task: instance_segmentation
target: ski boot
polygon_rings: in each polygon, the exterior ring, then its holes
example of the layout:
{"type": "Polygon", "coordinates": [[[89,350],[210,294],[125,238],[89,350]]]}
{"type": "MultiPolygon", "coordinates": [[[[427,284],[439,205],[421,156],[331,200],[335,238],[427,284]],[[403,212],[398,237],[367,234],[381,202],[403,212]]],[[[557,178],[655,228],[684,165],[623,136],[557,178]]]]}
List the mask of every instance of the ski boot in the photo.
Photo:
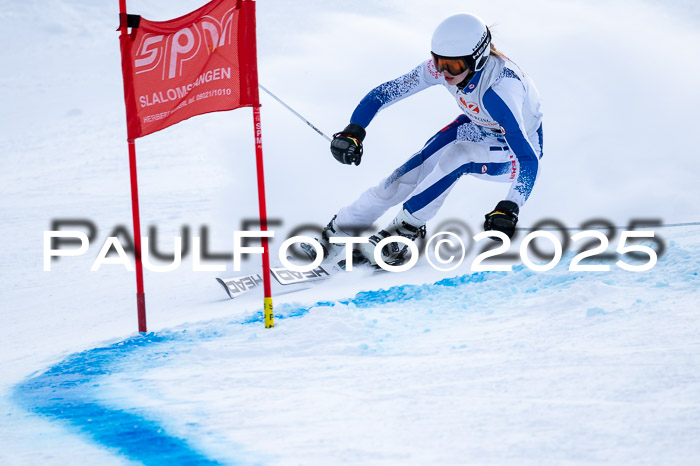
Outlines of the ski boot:
{"type": "MultiPolygon", "coordinates": [[[[323,248],[324,261],[334,258],[341,253],[344,248],[343,244],[334,243],[330,242],[330,237],[349,237],[354,235],[345,232],[338,227],[336,223],[337,214],[323,230],[320,238],[316,238],[323,248]]],[[[314,261],[317,256],[317,251],[310,243],[300,243],[299,246],[303,253],[307,256],[309,260],[314,261]]]]}
{"type": "MultiPolygon", "coordinates": [[[[369,237],[369,243],[360,244],[355,247],[353,258],[357,264],[367,263],[373,266],[377,267],[374,252],[376,245],[382,240],[391,236],[401,236],[409,239],[413,241],[419,237],[424,238],[426,233],[426,227],[423,223],[405,210],[403,208],[386,228],[369,237]]],[[[389,265],[396,266],[403,264],[407,259],[409,251],[407,245],[397,242],[391,242],[383,247],[381,251],[381,256],[385,263],[389,265]]]]}

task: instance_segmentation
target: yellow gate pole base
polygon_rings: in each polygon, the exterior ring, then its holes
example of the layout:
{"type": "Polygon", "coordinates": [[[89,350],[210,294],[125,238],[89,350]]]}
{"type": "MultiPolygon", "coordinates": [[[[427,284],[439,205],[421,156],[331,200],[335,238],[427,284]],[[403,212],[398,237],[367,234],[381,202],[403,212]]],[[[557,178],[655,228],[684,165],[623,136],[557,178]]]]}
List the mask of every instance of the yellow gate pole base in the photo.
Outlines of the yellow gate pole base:
{"type": "Polygon", "coordinates": [[[264,297],[264,314],[265,328],[270,328],[274,327],[273,304],[271,297],[264,297]]]}

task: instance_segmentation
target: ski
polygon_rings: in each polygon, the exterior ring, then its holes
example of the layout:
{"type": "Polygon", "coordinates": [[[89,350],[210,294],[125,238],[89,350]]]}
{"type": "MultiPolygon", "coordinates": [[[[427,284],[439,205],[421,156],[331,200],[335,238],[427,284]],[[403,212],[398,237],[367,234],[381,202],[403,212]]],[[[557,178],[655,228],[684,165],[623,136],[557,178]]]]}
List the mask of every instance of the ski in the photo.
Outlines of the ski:
{"type": "MultiPolygon", "coordinates": [[[[321,265],[310,271],[306,272],[297,272],[284,267],[271,267],[271,274],[279,285],[286,287],[293,285],[306,284],[324,280],[331,277],[338,269],[328,265],[321,265]]],[[[237,298],[253,289],[263,285],[262,274],[251,274],[230,278],[216,278],[217,282],[221,284],[229,297],[233,299],[237,298]]]]}
{"type": "MultiPolygon", "coordinates": [[[[271,274],[275,280],[281,287],[282,294],[308,288],[308,286],[304,287],[300,287],[300,285],[309,285],[324,281],[339,272],[345,270],[345,260],[343,259],[336,263],[337,259],[324,261],[321,265],[310,271],[304,272],[297,272],[281,266],[271,267],[271,274]]],[[[262,274],[258,273],[230,278],[216,278],[217,282],[221,284],[229,297],[233,299],[237,298],[253,289],[263,285],[262,274]]],[[[384,272],[384,270],[375,265],[369,265],[366,261],[362,263],[360,258],[356,257],[354,262],[358,268],[369,268],[376,273],[384,272]]],[[[398,263],[390,265],[400,265],[398,263]]]]}
{"type": "Polygon", "coordinates": [[[252,289],[259,287],[263,285],[263,280],[261,274],[252,274],[243,276],[225,279],[217,277],[217,282],[221,284],[230,298],[234,299],[246,293],[252,289]]]}
{"type": "Polygon", "coordinates": [[[322,280],[331,277],[330,267],[327,267],[320,266],[308,272],[296,272],[283,267],[275,267],[271,268],[271,273],[276,280],[282,285],[287,285],[322,280]]]}

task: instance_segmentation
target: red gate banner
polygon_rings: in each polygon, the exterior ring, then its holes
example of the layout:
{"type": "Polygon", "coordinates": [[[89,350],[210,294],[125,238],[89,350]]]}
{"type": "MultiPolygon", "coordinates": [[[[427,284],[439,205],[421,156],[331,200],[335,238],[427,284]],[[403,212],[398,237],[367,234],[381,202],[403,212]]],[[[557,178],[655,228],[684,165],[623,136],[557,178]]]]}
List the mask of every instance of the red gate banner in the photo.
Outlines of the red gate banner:
{"type": "MultiPolygon", "coordinates": [[[[130,140],[147,135],[199,114],[259,105],[257,74],[255,32],[255,2],[248,0],[214,0],[196,10],[179,18],[163,22],[153,22],[140,17],[127,17],[131,33],[121,35],[121,46],[128,134],[130,140]]],[[[126,15],[122,15],[122,22],[127,21],[126,15]]]]}

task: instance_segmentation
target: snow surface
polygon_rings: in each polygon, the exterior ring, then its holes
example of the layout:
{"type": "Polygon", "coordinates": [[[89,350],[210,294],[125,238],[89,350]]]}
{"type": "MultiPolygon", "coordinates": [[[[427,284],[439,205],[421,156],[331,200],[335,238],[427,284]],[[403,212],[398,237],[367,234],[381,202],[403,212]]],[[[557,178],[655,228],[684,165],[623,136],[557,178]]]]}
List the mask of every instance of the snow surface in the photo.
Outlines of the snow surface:
{"type": "MultiPolygon", "coordinates": [[[[656,228],[667,249],[652,271],[569,272],[570,252],[554,270],[536,273],[520,266],[512,272],[469,273],[468,262],[454,273],[440,274],[421,264],[409,273],[341,277],[321,286],[275,298],[276,328],[262,328],[259,293],[229,301],[210,273],[192,272],[189,258],[176,273],[145,273],[149,335],[136,334],[134,275],[114,265],[88,272],[101,245],[115,227],[131,223],[123,101],[116,24],[117,4],[82,0],[0,1],[2,30],[0,174],[2,253],[0,368],[0,464],[252,463],[257,464],[697,464],[700,460],[700,326],[697,315],[700,227],[656,228]],[[98,227],[98,238],[84,257],[54,260],[51,272],[43,272],[43,232],[55,218],[90,218],[98,227]]],[[[691,130],[699,123],[698,64],[691,58],[700,41],[700,10],[695,1],[484,2],[467,6],[493,24],[496,44],[531,74],[545,100],[545,151],[542,176],[520,219],[524,226],[552,216],[573,227],[598,217],[622,226],[634,218],[653,218],[668,223],[697,222],[700,169],[691,130]]],[[[329,134],[343,127],[357,102],[369,89],[412,68],[427,56],[431,31],[442,18],[458,11],[453,3],[416,1],[340,2],[260,0],[258,6],[260,81],[329,134]]],[[[142,223],[157,226],[160,248],[167,251],[182,225],[209,226],[213,252],[231,251],[231,232],[257,213],[249,109],[198,117],[137,142],[142,223]]],[[[267,96],[262,95],[269,215],[281,219],[276,245],[298,224],[324,223],[342,206],[405,159],[459,112],[445,91],[432,89],[383,111],[369,128],[361,167],[342,167],[329,157],[326,142],[267,96]]],[[[434,224],[453,218],[466,220],[473,232],[508,187],[470,179],[459,182],[434,224]]],[[[196,8],[201,1],[133,0],[128,10],[163,21],[196,8]]]]}

